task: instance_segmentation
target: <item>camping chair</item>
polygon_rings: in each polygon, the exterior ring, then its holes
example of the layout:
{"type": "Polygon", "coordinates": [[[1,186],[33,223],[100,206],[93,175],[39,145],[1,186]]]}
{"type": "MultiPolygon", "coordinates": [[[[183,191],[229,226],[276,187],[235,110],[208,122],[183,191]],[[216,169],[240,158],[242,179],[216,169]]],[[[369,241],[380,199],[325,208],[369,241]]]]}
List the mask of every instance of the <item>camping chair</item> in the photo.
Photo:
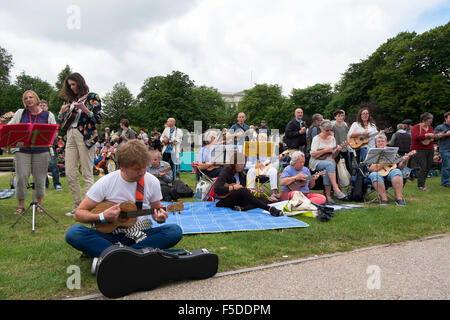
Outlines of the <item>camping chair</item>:
{"type": "Polygon", "coordinates": [[[196,177],[196,181],[198,182],[202,180],[211,183],[213,182],[213,179],[212,179],[208,176],[203,171],[199,169],[198,164],[199,163],[195,161],[191,164],[192,170],[192,172],[195,173],[196,177]]]}
{"type": "MultiPolygon", "coordinates": [[[[367,183],[367,187],[364,196],[364,204],[368,204],[376,202],[380,203],[381,200],[378,194],[371,181],[368,177],[365,177],[365,183],[367,183]]],[[[412,169],[406,168],[402,170],[403,176],[403,188],[408,180],[413,181],[414,177],[417,177],[417,172],[421,168],[414,168],[412,169]]],[[[387,197],[392,201],[396,200],[394,191],[392,185],[391,181],[385,180],[385,188],[387,197]]]]}

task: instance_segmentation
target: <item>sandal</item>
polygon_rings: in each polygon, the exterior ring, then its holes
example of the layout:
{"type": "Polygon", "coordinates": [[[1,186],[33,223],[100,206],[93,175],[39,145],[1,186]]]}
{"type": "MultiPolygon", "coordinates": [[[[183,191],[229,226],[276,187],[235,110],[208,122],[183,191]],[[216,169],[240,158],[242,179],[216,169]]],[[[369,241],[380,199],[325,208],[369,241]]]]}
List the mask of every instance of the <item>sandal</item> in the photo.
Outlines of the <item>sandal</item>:
{"type": "Polygon", "coordinates": [[[425,187],[419,187],[418,189],[421,191],[426,191],[426,192],[430,191],[430,189],[425,187]]]}
{"type": "Polygon", "coordinates": [[[17,208],[13,213],[14,215],[18,215],[23,213],[25,210],[24,208],[17,208]]]}

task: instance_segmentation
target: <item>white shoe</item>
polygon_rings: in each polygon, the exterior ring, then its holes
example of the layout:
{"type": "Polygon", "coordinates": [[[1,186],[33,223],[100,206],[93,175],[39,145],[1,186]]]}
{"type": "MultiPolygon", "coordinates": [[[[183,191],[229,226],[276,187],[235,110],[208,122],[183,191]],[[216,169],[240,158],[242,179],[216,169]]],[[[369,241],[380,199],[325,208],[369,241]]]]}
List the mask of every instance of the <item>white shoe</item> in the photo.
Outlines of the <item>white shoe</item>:
{"type": "Polygon", "coordinates": [[[92,262],[91,269],[91,273],[95,275],[97,271],[97,264],[99,259],[97,258],[99,257],[94,257],[92,262]]]}
{"type": "Polygon", "coordinates": [[[72,216],[73,216],[78,206],[76,205],[75,204],[72,210],[72,211],[69,212],[64,215],[71,217],[72,216]]]}

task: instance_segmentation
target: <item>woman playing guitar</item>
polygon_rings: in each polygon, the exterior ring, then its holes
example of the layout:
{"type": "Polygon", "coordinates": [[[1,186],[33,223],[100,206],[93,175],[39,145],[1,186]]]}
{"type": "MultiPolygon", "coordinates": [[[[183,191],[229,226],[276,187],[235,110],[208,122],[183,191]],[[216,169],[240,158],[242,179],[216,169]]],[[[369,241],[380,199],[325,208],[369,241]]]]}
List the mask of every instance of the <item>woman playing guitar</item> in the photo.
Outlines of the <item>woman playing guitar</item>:
{"type": "Polygon", "coordinates": [[[355,148],[360,155],[355,158],[359,161],[363,161],[367,153],[368,148],[372,148],[375,147],[375,137],[378,133],[378,130],[373,119],[370,115],[370,111],[368,107],[363,107],[358,112],[356,121],[352,124],[348,132],[349,143],[354,150],[355,148]],[[356,142],[363,142],[361,143],[356,143],[356,146],[352,144],[352,140],[356,140],[356,142]]]}
{"type": "Polygon", "coordinates": [[[320,125],[321,133],[315,136],[313,139],[311,147],[311,157],[309,165],[310,169],[320,171],[324,169],[326,173],[323,178],[325,193],[327,200],[327,204],[335,204],[331,197],[331,189],[333,189],[335,195],[339,200],[345,198],[345,194],[340,190],[336,177],[336,163],[334,159],[338,155],[342,148],[342,147],[336,145],[336,141],[332,133],[332,123],[328,120],[324,120],[320,125]],[[322,159],[324,155],[327,155],[325,159],[322,159]]]}
{"type": "Polygon", "coordinates": [[[295,190],[290,190],[289,186],[294,184],[299,181],[305,183],[302,187],[302,183],[298,184],[299,188],[298,191],[301,191],[312,202],[316,204],[325,204],[326,200],[326,197],[322,195],[317,193],[312,193],[308,191],[315,186],[315,182],[319,175],[315,175],[311,176],[311,174],[308,168],[304,166],[305,160],[305,156],[302,151],[297,151],[292,154],[291,158],[290,165],[285,168],[282,173],[280,177],[280,184],[282,187],[281,200],[289,200],[293,197],[295,190]]]}
{"type": "Polygon", "coordinates": [[[425,187],[425,184],[428,173],[431,168],[433,160],[434,152],[434,143],[433,143],[435,135],[434,130],[431,126],[433,119],[433,114],[426,112],[420,116],[420,123],[413,126],[411,130],[412,141],[411,146],[411,150],[417,150],[417,155],[414,164],[415,167],[420,167],[420,170],[418,174],[418,189],[424,191],[429,191],[429,189],[425,187]]]}

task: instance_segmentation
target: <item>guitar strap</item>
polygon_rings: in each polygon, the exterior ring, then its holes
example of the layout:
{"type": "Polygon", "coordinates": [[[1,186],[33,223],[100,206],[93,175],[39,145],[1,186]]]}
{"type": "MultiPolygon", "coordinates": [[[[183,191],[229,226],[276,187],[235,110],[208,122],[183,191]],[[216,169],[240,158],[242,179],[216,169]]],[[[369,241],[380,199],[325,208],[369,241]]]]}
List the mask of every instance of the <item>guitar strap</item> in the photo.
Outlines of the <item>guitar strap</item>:
{"type": "Polygon", "coordinates": [[[145,174],[137,184],[136,189],[136,205],[138,210],[141,210],[143,206],[144,192],[144,184],[145,174]]]}

